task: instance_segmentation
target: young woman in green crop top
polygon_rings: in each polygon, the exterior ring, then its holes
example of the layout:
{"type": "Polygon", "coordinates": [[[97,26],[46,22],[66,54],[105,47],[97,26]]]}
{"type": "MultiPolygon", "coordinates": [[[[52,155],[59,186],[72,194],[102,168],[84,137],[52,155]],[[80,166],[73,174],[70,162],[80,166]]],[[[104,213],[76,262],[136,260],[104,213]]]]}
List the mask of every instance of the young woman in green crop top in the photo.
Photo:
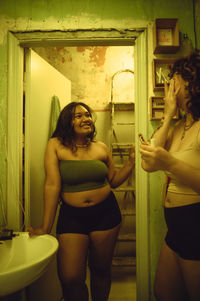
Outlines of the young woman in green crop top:
{"type": "Polygon", "coordinates": [[[44,188],[44,211],[42,227],[34,229],[32,228],[28,229],[30,236],[44,234],[50,232],[53,224],[59,200],[62,200],[57,225],[57,237],[59,242],[58,259],[58,273],[62,287],[64,300],[69,301],[89,301],[88,289],[85,282],[86,278],[87,257],[89,252],[88,262],[90,270],[91,286],[91,295],[93,301],[107,301],[109,294],[111,283],[111,266],[114,249],[121,222],[121,214],[115,197],[111,190],[112,187],[116,187],[122,184],[129,176],[134,166],[134,146],[130,151],[130,155],[128,160],[120,170],[116,171],[112,158],[107,146],[102,142],[94,140],[95,134],[95,127],[91,109],[85,104],[81,102],[72,102],[63,109],[58,120],[56,129],[52,137],[48,143],[45,156],[45,166],[46,178],[44,188]]]}
{"type": "Polygon", "coordinates": [[[198,50],[189,55],[176,61],[171,71],[171,77],[170,86],[165,82],[165,105],[164,114],[161,126],[156,130],[153,136],[156,146],[152,146],[147,143],[142,143],[140,149],[142,160],[142,166],[146,171],[150,172],[158,170],[163,170],[167,176],[167,185],[165,185],[164,210],[167,227],[167,233],[161,249],[158,264],[154,287],[157,300],[162,301],[196,301],[200,300],[200,54],[198,50]],[[178,108],[185,112],[184,118],[178,121],[175,125],[171,127],[172,120],[178,108]]]}

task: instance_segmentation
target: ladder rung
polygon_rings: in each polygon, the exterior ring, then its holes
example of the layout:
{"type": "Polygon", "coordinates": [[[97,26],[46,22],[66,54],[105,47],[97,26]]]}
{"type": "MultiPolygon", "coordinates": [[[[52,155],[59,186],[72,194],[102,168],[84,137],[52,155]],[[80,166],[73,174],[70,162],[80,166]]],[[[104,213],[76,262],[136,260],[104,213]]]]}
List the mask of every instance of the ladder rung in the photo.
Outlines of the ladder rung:
{"type": "Polygon", "coordinates": [[[116,147],[112,149],[112,152],[115,153],[119,152],[122,153],[129,153],[130,147],[126,148],[120,147],[116,147]]]}
{"type": "Polygon", "coordinates": [[[120,148],[124,147],[122,148],[128,148],[132,147],[133,144],[131,143],[112,143],[112,147],[116,147],[117,148],[122,147],[120,148]]]}
{"type": "Polygon", "coordinates": [[[112,156],[128,156],[129,154],[129,152],[124,152],[120,151],[122,152],[116,152],[114,153],[113,151],[112,156]]]}
{"type": "Polygon", "coordinates": [[[119,192],[134,192],[135,190],[135,188],[133,187],[120,187],[122,188],[117,188],[113,189],[114,191],[119,192]]]}
{"type": "Polygon", "coordinates": [[[115,167],[118,168],[122,168],[123,166],[123,164],[115,164],[115,167]]]}
{"type": "Polygon", "coordinates": [[[134,233],[129,234],[131,233],[127,234],[120,234],[118,237],[117,241],[136,241],[136,234],[134,233]]]}
{"type": "Polygon", "coordinates": [[[121,209],[121,214],[124,216],[129,216],[136,215],[136,211],[133,209],[121,209]]]}
{"type": "Polygon", "coordinates": [[[115,164],[115,168],[118,169],[122,168],[124,165],[124,163],[118,163],[120,164],[115,164]]]}
{"type": "Polygon", "coordinates": [[[127,122],[125,123],[120,122],[113,124],[116,125],[135,125],[135,123],[133,122],[127,122]]]}
{"type": "Polygon", "coordinates": [[[111,101],[110,103],[114,105],[133,105],[136,103],[134,101],[130,102],[121,102],[123,101],[119,102],[115,102],[111,101]]]}
{"type": "Polygon", "coordinates": [[[113,258],[112,263],[113,266],[136,266],[136,258],[134,257],[119,257],[117,256],[113,258]]]}

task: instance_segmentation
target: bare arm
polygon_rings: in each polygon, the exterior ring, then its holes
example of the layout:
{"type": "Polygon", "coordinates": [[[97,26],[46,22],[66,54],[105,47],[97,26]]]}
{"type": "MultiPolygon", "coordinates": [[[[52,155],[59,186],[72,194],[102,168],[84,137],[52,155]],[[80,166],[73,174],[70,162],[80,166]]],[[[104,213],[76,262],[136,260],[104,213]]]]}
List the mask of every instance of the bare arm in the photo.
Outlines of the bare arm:
{"type": "Polygon", "coordinates": [[[50,233],[53,225],[59,200],[61,184],[59,168],[57,155],[56,150],[56,144],[55,139],[50,139],[47,145],[45,156],[44,164],[45,168],[45,172],[44,197],[44,208],[42,226],[38,228],[35,229],[31,228],[27,229],[30,233],[31,236],[35,234],[43,234],[50,233]]]}
{"type": "Polygon", "coordinates": [[[181,160],[177,159],[171,155],[168,151],[161,147],[151,147],[150,145],[146,145],[142,144],[140,150],[143,159],[142,164],[143,169],[149,172],[160,170],[167,171],[171,173],[183,184],[188,186],[200,195],[200,169],[196,168],[181,160]]]}
{"type": "Polygon", "coordinates": [[[173,117],[176,113],[177,107],[176,100],[176,96],[179,90],[178,88],[175,92],[174,82],[173,78],[170,82],[170,86],[168,88],[168,85],[165,81],[165,102],[164,115],[162,119],[162,122],[159,128],[154,132],[153,137],[155,141],[155,145],[158,146],[165,147],[170,137],[170,127],[173,117]]]}
{"type": "Polygon", "coordinates": [[[108,149],[107,150],[107,163],[109,170],[109,174],[108,176],[109,182],[112,188],[115,188],[119,186],[128,178],[131,173],[133,168],[135,165],[135,146],[133,145],[130,151],[129,157],[127,161],[125,163],[120,170],[116,170],[115,166],[110,153],[108,149]]]}

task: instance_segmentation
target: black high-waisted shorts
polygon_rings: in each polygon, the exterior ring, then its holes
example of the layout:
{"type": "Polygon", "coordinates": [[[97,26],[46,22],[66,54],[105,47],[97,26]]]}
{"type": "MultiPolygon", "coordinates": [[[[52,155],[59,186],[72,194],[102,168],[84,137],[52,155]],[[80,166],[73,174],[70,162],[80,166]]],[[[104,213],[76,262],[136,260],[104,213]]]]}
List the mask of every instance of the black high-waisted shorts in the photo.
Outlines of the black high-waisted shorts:
{"type": "Polygon", "coordinates": [[[70,233],[77,233],[89,235],[90,232],[97,231],[101,231],[111,229],[121,223],[121,213],[117,201],[113,192],[110,192],[109,196],[105,200],[100,203],[87,207],[76,207],[69,205],[64,202],[62,202],[57,223],[57,234],[70,233]]]}
{"type": "Polygon", "coordinates": [[[193,204],[179,207],[169,208],[165,208],[165,216],[166,222],[168,229],[168,231],[166,235],[165,240],[168,246],[182,258],[190,260],[200,260],[200,203],[193,204]]]}

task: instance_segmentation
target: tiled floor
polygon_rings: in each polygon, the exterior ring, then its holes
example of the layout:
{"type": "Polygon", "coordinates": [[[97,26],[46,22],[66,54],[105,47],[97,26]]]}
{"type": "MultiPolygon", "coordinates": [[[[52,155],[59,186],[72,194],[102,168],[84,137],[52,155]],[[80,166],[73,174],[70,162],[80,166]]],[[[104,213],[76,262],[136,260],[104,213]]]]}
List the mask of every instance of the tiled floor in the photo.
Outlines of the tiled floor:
{"type": "MultiPolygon", "coordinates": [[[[133,271],[121,268],[113,268],[112,279],[112,284],[109,299],[109,301],[136,301],[136,276],[135,271],[133,271]]],[[[91,301],[91,297],[90,300],[88,301],[91,301]]]]}
{"type": "Polygon", "coordinates": [[[118,268],[118,270],[114,271],[113,270],[112,283],[111,290],[110,294],[109,301],[136,301],[136,276],[135,272],[126,270],[121,269],[123,268],[118,268]]]}
{"type": "MultiPolygon", "coordinates": [[[[113,267],[111,293],[110,291],[109,301],[136,301],[136,278],[135,271],[133,271],[121,268],[114,268],[113,267]]],[[[17,295],[17,293],[10,296],[4,298],[0,298],[0,301],[21,301],[25,300],[28,301],[25,297],[23,298],[22,294],[18,293],[17,295]]],[[[87,282],[89,282],[89,279],[87,279],[87,282]]],[[[89,270],[87,274],[89,275],[89,270]]]]}

